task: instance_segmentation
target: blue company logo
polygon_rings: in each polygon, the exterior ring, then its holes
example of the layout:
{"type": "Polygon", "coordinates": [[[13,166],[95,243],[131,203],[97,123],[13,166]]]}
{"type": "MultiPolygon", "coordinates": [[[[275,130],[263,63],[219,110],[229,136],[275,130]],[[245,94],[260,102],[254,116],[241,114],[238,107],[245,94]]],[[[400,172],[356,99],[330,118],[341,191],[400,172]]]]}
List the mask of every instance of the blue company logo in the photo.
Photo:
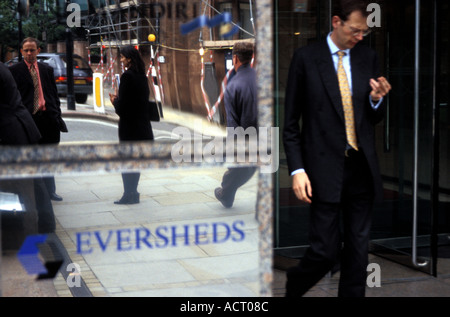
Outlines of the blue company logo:
{"type": "Polygon", "coordinates": [[[25,240],[17,254],[18,259],[29,275],[38,274],[46,274],[48,273],[47,269],[41,261],[39,257],[39,250],[37,246],[38,244],[42,244],[47,240],[47,235],[43,234],[41,235],[37,235],[27,236],[25,240]]]}
{"type": "Polygon", "coordinates": [[[240,242],[245,239],[244,222],[239,219],[230,224],[224,222],[202,223],[186,225],[179,225],[167,226],[163,225],[156,227],[153,233],[150,229],[141,227],[137,228],[111,230],[104,232],[99,231],[87,232],[76,232],[77,254],[88,254],[94,251],[93,245],[97,244],[103,252],[113,249],[117,251],[124,251],[159,248],[164,248],[182,246],[196,245],[217,244],[229,241],[236,242],[240,242]]]}
{"type": "Polygon", "coordinates": [[[231,28],[232,20],[231,13],[227,12],[222,14],[217,15],[210,19],[206,15],[202,15],[180,26],[181,34],[185,35],[197,29],[197,28],[206,27],[212,28],[219,25],[223,23],[225,24],[229,24],[231,29],[226,33],[220,35],[225,38],[233,35],[239,31],[239,27],[236,25],[231,28]]]}
{"type": "Polygon", "coordinates": [[[17,254],[18,259],[29,275],[38,274],[38,279],[54,278],[63,262],[63,257],[54,241],[47,240],[47,234],[42,234],[40,235],[35,235],[27,236],[25,240],[17,254]]]}

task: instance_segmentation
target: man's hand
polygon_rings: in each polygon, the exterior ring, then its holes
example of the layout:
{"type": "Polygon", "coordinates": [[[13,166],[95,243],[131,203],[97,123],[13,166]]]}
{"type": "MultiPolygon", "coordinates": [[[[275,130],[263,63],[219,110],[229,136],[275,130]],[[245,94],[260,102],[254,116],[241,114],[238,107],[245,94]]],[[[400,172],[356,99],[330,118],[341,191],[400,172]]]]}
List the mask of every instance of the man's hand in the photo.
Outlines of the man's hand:
{"type": "Polygon", "coordinates": [[[297,198],[300,200],[309,204],[311,203],[312,191],[310,180],[305,172],[296,173],[293,177],[292,187],[297,198]]]}
{"type": "Polygon", "coordinates": [[[391,89],[392,88],[388,81],[383,77],[379,77],[377,80],[373,79],[370,80],[370,85],[372,89],[371,93],[370,94],[371,97],[373,102],[377,102],[382,98],[388,94],[388,93],[391,89]]]}

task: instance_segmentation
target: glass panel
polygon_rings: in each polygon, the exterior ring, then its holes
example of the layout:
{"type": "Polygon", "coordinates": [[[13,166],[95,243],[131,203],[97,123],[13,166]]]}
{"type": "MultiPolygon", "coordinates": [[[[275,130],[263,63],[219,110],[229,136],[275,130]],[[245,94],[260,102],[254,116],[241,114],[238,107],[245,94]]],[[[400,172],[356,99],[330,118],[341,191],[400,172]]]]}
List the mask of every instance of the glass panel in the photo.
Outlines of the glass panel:
{"type": "MultiPolygon", "coordinates": [[[[328,1],[276,1],[276,22],[277,27],[275,35],[277,69],[276,106],[279,114],[278,123],[282,132],[284,121],[284,96],[290,63],[295,50],[326,36],[330,30],[329,23],[330,8],[328,1]]],[[[278,174],[279,181],[278,198],[278,209],[275,220],[276,228],[275,245],[279,248],[284,248],[304,245],[308,243],[308,228],[309,206],[301,204],[294,195],[292,189],[291,178],[288,174],[283,142],[280,135],[280,170],[278,174]]],[[[286,248],[282,253],[293,255],[286,248]]],[[[297,251],[293,251],[298,257],[297,251]]]]}
{"type": "MultiPolygon", "coordinates": [[[[415,125],[414,92],[415,51],[414,26],[415,0],[398,2],[390,1],[382,2],[384,27],[374,32],[371,38],[371,44],[378,49],[393,88],[389,96],[387,118],[383,126],[379,126],[377,133],[378,149],[385,190],[385,202],[375,207],[372,235],[374,250],[392,254],[395,259],[411,266],[413,221],[414,165],[414,138],[416,130],[418,135],[417,179],[418,183],[417,198],[417,254],[425,271],[432,273],[435,260],[432,256],[432,249],[435,245],[436,224],[443,221],[436,218],[438,209],[443,208],[444,201],[433,200],[433,190],[441,192],[443,187],[434,185],[435,180],[439,175],[433,170],[433,166],[445,167],[449,161],[444,157],[438,164],[436,159],[439,155],[436,150],[438,138],[434,129],[437,101],[436,79],[448,72],[444,63],[437,67],[436,72],[441,75],[436,76],[433,65],[439,61],[434,49],[434,24],[436,20],[433,2],[421,2],[420,13],[420,35],[419,98],[418,121],[415,125]]],[[[436,22],[439,29],[446,22],[436,22]]],[[[446,131],[441,129],[444,136],[446,131]]]]}
{"type": "MultiPolygon", "coordinates": [[[[203,25],[182,35],[180,27],[204,13],[210,19],[221,13],[216,10],[222,2],[231,5],[234,26],[250,19],[250,14],[239,15],[239,3],[235,1],[122,1],[93,1],[93,7],[82,11],[82,24],[90,31],[79,37],[74,34],[74,53],[84,58],[95,73],[94,89],[74,72],[76,105],[76,109],[68,109],[65,89],[60,91],[62,116],[68,127],[68,133],[61,133],[60,141],[38,146],[2,147],[0,191],[15,194],[24,206],[24,212],[5,210],[2,214],[2,263],[12,263],[19,274],[12,274],[10,266],[2,266],[1,290],[4,295],[38,296],[30,290],[40,288],[38,283],[18,289],[16,280],[24,274],[32,279],[56,276],[74,294],[101,296],[258,296],[270,293],[271,269],[271,174],[262,172],[271,145],[264,144],[265,130],[251,130],[247,138],[254,142],[249,146],[238,136],[237,146],[228,147],[226,125],[224,105],[223,87],[239,77],[227,78],[227,55],[241,35],[237,32],[224,42],[218,41],[221,25],[203,25]],[[144,64],[145,77],[123,86],[129,89],[128,100],[122,104],[124,111],[119,115],[110,100],[109,93],[119,93],[129,67],[120,63],[120,53],[130,44],[140,51],[144,64]],[[124,136],[127,124],[130,132],[141,124],[147,132],[150,124],[143,109],[131,108],[148,102],[133,102],[133,98],[143,91],[135,88],[147,84],[150,92],[147,99],[157,102],[161,117],[160,122],[151,122],[154,142],[143,141],[140,135],[124,136]],[[216,198],[215,189],[221,186],[228,167],[236,171],[241,181],[231,209],[216,198]],[[124,187],[121,172],[140,170],[139,195],[129,194],[130,203],[140,198],[137,204],[114,204],[123,195],[124,187]],[[51,176],[56,178],[56,193],[63,198],[53,197],[41,178],[51,176]],[[244,163],[241,154],[258,148],[244,163]],[[99,54],[98,64],[89,58],[91,50],[99,54]],[[257,191],[263,201],[257,204],[257,191]],[[261,173],[255,168],[261,162],[261,173]]],[[[260,128],[272,124],[271,60],[265,49],[272,53],[271,42],[265,39],[260,51],[264,57],[254,56],[266,76],[258,76],[257,90],[260,85],[271,94],[252,104],[259,110],[247,115],[257,117],[260,128]]],[[[42,43],[43,50],[53,54],[65,51],[65,43],[42,43]]],[[[270,28],[261,38],[271,38],[270,28]]],[[[65,81],[56,88],[67,88],[65,81]]],[[[260,0],[261,8],[270,8],[260,0]]],[[[257,43],[253,35],[247,41],[257,43]]]]}
{"type": "Polygon", "coordinates": [[[16,253],[23,245],[24,238],[40,233],[49,235],[40,248],[39,258],[46,264],[55,263],[58,258],[65,260],[55,278],[66,281],[66,290],[90,292],[94,296],[259,296],[259,233],[255,213],[257,177],[257,172],[238,191],[231,209],[224,208],[214,195],[214,189],[220,185],[227,168],[204,168],[202,169],[151,170],[141,171],[138,188],[141,202],[127,205],[113,203],[123,195],[123,184],[121,174],[93,174],[56,177],[57,191],[63,201],[33,200],[37,180],[27,179],[4,181],[0,183],[2,191],[14,192],[18,194],[25,208],[24,212],[2,213],[3,264],[2,285],[3,295],[29,296],[26,289],[18,289],[8,270],[12,261],[22,266],[21,271],[32,269],[33,259],[16,253]],[[46,247],[53,248],[53,257],[44,251],[46,247]],[[69,275],[76,269],[78,274],[69,275]]]}
{"type": "Polygon", "coordinates": [[[240,13],[240,20],[242,21],[241,26],[242,28],[241,33],[241,37],[242,39],[246,39],[253,38],[255,33],[255,25],[254,27],[255,19],[255,13],[256,15],[254,4],[253,6],[251,1],[247,3],[239,3],[240,13]]]}
{"type": "Polygon", "coordinates": [[[438,216],[436,217],[438,224],[437,232],[438,236],[437,241],[437,258],[438,256],[437,270],[438,274],[443,274],[447,273],[450,266],[450,176],[450,147],[449,149],[450,140],[450,62],[448,57],[450,53],[450,44],[449,37],[444,35],[450,33],[450,20],[447,18],[450,14],[450,6],[448,2],[444,1],[438,1],[438,22],[437,26],[438,50],[438,76],[439,88],[437,110],[437,123],[439,141],[438,172],[439,177],[438,194],[438,216]]]}
{"type": "MultiPolygon", "coordinates": [[[[377,150],[384,183],[384,202],[375,206],[372,234],[373,248],[403,263],[411,265],[413,195],[414,131],[418,132],[418,227],[418,257],[428,261],[425,271],[432,272],[432,266],[436,264],[432,255],[437,253],[440,261],[447,259],[450,225],[448,209],[449,192],[447,183],[448,155],[448,118],[448,93],[449,89],[448,40],[443,34],[448,34],[448,4],[444,1],[436,1],[437,7],[431,2],[421,2],[420,15],[420,33],[419,98],[418,127],[414,123],[414,58],[415,0],[399,1],[378,1],[381,8],[381,27],[374,27],[372,34],[365,39],[365,43],[377,50],[382,73],[391,82],[393,89],[387,99],[387,112],[384,122],[376,127],[377,150]],[[437,42],[434,41],[434,21],[437,21],[437,42]],[[435,75],[434,62],[437,66],[435,75]]],[[[329,29],[329,4],[333,1],[276,1],[275,23],[276,27],[276,83],[278,123],[281,129],[284,121],[283,115],[285,83],[290,60],[295,49],[326,35],[329,29]]],[[[293,195],[284,157],[284,150],[280,149],[280,172],[278,178],[277,198],[279,205],[275,220],[275,241],[277,253],[291,257],[300,257],[307,240],[308,207],[300,205],[293,195]]]]}

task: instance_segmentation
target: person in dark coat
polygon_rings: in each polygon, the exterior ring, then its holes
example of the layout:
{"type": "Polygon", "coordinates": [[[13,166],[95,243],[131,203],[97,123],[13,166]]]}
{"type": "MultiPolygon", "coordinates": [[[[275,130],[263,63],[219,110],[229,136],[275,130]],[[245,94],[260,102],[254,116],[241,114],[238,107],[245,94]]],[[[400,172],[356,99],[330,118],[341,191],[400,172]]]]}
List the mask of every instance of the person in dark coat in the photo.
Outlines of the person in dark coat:
{"type": "MultiPolygon", "coordinates": [[[[127,69],[122,75],[120,79],[118,94],[110,94],[110,99],[119,117],[118,132],[120,141],[134,141],[153,140],[154,138],[149,115],[149,91],[148,80],[145,71],[145,65],[138,50],[131,46],[127,46],[120,49],[120,60],[127,69]]],[[[139,203],[139,194],[137,190],[140,177],[140,172],[134,172],[130,173],[122,173],[124,192],[122,198],[114,202],[116,204],[134,204],[139,203]]]]}
{"type": "MultiPolygon", "coordinates": [[[[17,88],[16,83],[9,69],[2,63],[0,63],[0,145],[30,145],[39,144],[41,137],[40,132],[33,119],[32,115],[22,103],[21,95],[17,88]]],[[[38,214],[38,233],[49,233],[54,231],[55,227],[55,222],[54,213],[50,197],[42,177],[36,177],[32,180],[34,188],[34,195],[35,203],[38,214]]]]}
{"type": "MultiPolygon", "coordinates": [[[[253,44],[249,42],[237,42],[233,47],[232,55],[234,68],[236,73],[227,85],[224,95],[224,101],[226,113],[227,125],[228,128],[257,128],[257,97],[256,74],[255,70],[251,66],[251,62],[254,52],[253,44]]],[[[214,192],[215,196],[222,204],[225,208],[231,208],[234,202],[236,191],[252,177],[256,170],[254,167],[238,167],[236,168],[229,168],[224,174],[222,180],[221,187],[217,187],[214,192]]]]}
{"type": "Polygon", "coordinates": [[[383,99],[391,89],[389,82],[379,74],[379,67],[376,53],[368,47],[359,43],[370,31],[367,24],[367,2],[358,0],[340,0],[332,17],[333,30],[326,39],[298,49],[293,56],[288,77],[285,106],[285,125],[283,134],[284,146],[293,190],[297,198],[311,206],[310,219],[310,245],[299,265],[287,270],[286,297],[298,297],[304,294],[338,263],[340,264],[340,277],[338,297],[361,297],[365,295],[368,259],[369,237],[373,202],[382,199],[382,185],[375,147],[375,125],[383,119],[384,109],[383,99]],[[342,216],[343,234],[339,231],[342,216]]]}
{"type": "Polygon", "coordinates": [[[21,97],[13,77],[6,65],[0,62],[0,144],[5,145],[22,145],[37,144],[41,137],[41,135],[30,114],[23,104],[21,97]]]}
{"type": "MultiPolygon", "coordinates": [[[[31,114],[42,136],[38,144],[60,144],[60,132],[68,132],[66,124],[62,118],[60,104],[54,74],[53,68],[43,63],[37,62],[37,55],[40,53],[39,40],[29,37],[22,40],[21,50],[24,60],[11,66],[10,69],[22,98],[22,102],[31,114]]],[[[62,197],[56,194],[56,188],[54,176],[43,177],[43,178],[51,199],[57,201],[63,200],[62,197]]]]}

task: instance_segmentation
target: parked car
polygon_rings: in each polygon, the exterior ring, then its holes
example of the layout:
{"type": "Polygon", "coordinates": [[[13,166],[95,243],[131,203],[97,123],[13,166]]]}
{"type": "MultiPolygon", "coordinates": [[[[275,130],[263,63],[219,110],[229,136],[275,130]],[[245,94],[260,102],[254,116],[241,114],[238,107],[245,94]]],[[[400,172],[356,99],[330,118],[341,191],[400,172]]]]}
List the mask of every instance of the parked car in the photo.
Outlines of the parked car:
{"type": "MultiPolygon", "coordinates": [[[[74,85],[75,101],[78,103],[85,103],[88,97],[88,95],[93,93],[93,72],[87,61],[77,54],[73,54],[73,67],[74,85]]],[[[54,69],[55,80],[59,95],[63,96],[67,95],[67,70],[66,53],[42,53],[37,56],[39,62],[46,63],[54,69]]],[[[8,67],[18,62],[18,58],[16,57],[10,60],[5,63],[8,67]]]]}

